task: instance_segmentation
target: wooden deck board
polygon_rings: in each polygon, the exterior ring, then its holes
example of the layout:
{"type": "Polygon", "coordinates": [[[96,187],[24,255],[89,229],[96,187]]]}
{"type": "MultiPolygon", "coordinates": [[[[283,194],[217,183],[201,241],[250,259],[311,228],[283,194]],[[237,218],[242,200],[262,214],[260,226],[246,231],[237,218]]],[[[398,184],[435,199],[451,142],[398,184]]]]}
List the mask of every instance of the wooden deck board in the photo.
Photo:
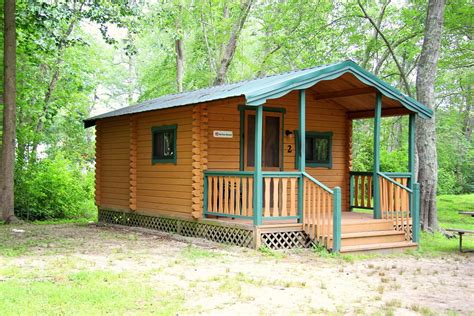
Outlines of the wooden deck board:
{"type": "MultiPolygon", "coordinates": [[[[384,220],[373,219],[371,214],[365,213],[346,212],[342,212],[342,219],[341,224],[343,225],[348,224],[352,224],[368,222],[373,221],[386,221],[384,220]]],[[[218,218],[208,218],[210,219],[223,222],[224,223],[235,223],[243,225],[253,226],[253,221],[249,219],[233,218],[227,218],[222,217],[218,218]]],[[[263,220],[262,226],[283,226],[291,224],[297,224],[297,219],[288,219],[286,220],[263,220]]]]}

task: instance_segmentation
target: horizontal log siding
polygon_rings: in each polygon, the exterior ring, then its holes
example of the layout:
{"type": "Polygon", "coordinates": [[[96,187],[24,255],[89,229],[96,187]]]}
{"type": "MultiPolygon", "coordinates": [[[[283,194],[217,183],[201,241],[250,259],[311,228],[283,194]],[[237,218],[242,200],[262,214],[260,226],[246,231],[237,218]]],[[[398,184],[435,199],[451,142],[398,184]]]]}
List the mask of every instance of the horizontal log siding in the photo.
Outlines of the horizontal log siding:
{"type": "Polygon", "coordinates": [[[245,104],[245,100],[241,98],[233,98],[231,99],[223,100],[216,102],[212,102],[208,104],[208,116],[209,120],[208,131],[208,170],[239,170],[240,144],[240,113],[238,109],[238,104],[245,104]],[[224,130],[233,132],[233,138],[215,138],[212,133],[216,130],[224,130]]]}
{"type": "Polygon", "coordinates": [[[129,143],[129,117],[118,117],[102,120],[98,126],[101,130],[98,134],[100,145],[100,163],[97,167],[97,171],[100,176],[100,181],[96,188],[96,192],[100,191],[100,206],[108,208],[128,209],[129,205],[129,156],[130,152],[129,143]]]}
{"type": "Polygon", "coordinates": [[[191,218],[192,176],[192,106],[178,108],[168,109],[140,114],[137,121],[137,212],[152,215],[172,215],[182,217],[191,218]],[[177,125],[177,163],[164,163],[152,164],[152,142],[151,127],[156,126],[177,125]]]}

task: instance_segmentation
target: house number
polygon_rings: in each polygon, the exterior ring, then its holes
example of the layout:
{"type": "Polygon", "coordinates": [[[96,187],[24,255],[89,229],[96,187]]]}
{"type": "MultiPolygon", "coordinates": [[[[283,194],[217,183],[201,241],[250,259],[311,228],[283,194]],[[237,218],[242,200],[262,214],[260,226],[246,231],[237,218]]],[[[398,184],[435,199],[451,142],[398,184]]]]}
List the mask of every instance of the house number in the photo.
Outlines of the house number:
{"type": "Polygon", "coordinates": [[[292,152],[292,147],[293,146],[289,145],[288,146],[287,152],[290,153],[292,152]]]}

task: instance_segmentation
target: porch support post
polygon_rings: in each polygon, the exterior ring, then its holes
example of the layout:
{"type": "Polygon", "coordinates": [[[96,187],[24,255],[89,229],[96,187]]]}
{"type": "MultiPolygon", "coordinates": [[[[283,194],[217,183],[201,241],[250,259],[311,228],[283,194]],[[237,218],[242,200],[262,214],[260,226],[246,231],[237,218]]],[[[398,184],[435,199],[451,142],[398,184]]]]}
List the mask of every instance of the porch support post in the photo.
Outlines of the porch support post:
{"type": "Polygon", "coordinates": [[[375,111],[374,118],[374,157],[373,180],[373,194],[374,202],[373,200],[374,210],[373,218],[379,219],[381,218],[380,199],[380,188],[378,172],[380,172],[380,140],[381,118],[382,100],[382,96],[380,92],[377,92],[376,97],[375,111]]]}
{"type": "Polygon", "coordinates": [[[305,172],[305,111],[306,105],[305,90],[299,90],[299,144],[300,144],[298,153],[299,157],[298,162],[298,168],[301,173],[298,182],[298,221],[300,224],[303,220],[303,204],[304,200],[303,197],[304,179],[302,173],[305,172]]]}
{"type": "Polygon", "coordinates": [[[409,188],[413,190],[413,185],[415,182],[415,127],[416,129],[415,122],[416,114],[410,114],[409,117],[409,125],[408,146],[408,171],[410,174],[409,188]]]}
{"type": "Polygon", "coordinates": [[[414,183],[413,186],[413,197],[410,202],[413,208],[412,217],[412,241],[418,243],[420,239],[420,218],[419,214],[420,208],[420,186],[418,183],[414,183]]]}
{"type": "Polygon", "coordinates": [[[261,105],[256,107],[255,122],[255,139],[254,162],[254,186],[253,191],[254,217],[253,219],[254,225],[262,225],[262,215],[263,193],[262,161],[263,123],[263,106],[261,105]]]}
{"type": "Polygon", "coordinates": [[[408,170],[410,174],[409,187],[412,191],[409,197],[410,209],[410,215],[412,219],[412,241],[418,243],[419,241],[420,231],[419,208],[419,184],[416,184],[415,177],[415,141],[416,119],[416,114],[413,113],[409,115],[408,156],[408,170]]]}

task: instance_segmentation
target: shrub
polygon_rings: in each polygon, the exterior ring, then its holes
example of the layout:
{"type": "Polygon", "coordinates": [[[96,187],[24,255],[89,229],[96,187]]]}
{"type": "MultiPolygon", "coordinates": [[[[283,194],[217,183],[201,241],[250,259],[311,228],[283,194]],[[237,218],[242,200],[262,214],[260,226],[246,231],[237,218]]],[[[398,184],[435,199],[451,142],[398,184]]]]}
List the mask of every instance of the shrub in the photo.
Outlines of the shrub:
{"type": "Polygon", "coordinates": [[[94,195],[94,182],[93,173],[89,170],[78,165],[59,154],[52,158],[47,158],[16,171],[15,196],[15,212],[18,217],[29,220],[62,219],[92,218],[95,214],[95,208],[93,199],[94,195]]]}

